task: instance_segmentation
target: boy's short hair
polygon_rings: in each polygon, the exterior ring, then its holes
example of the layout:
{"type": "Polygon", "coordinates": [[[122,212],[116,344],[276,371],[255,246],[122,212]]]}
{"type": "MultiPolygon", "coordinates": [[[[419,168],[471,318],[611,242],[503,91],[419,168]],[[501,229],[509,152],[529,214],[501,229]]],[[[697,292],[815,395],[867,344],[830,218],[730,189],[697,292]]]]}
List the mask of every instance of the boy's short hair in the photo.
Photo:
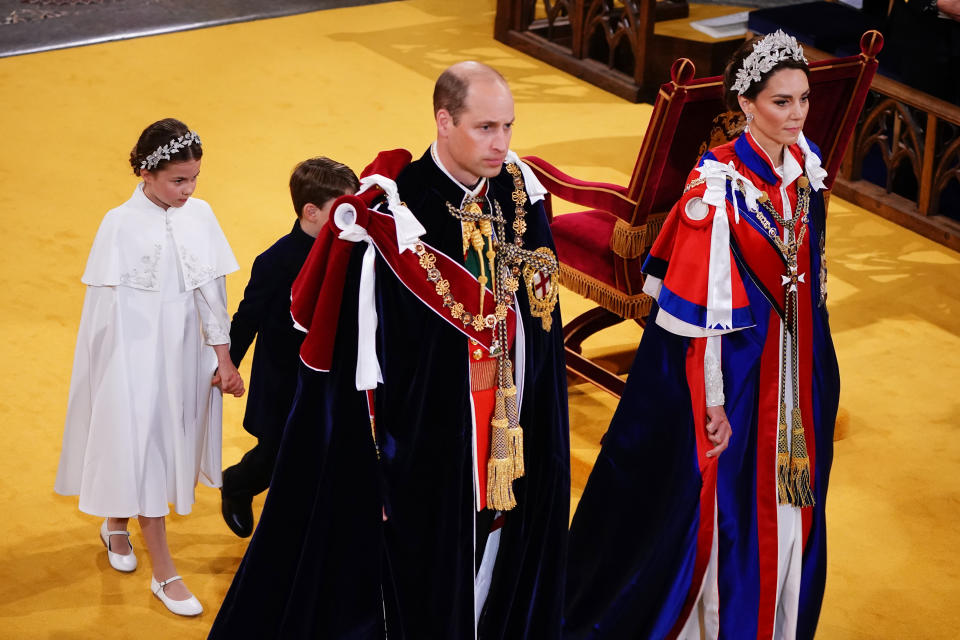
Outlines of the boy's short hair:
{"type": "Polygon", "coordinates": [[[359,188],[358,178],[348,166],[326,157],[314,157],[299,163],[294,169],[290,178],[290,190],[294,208],[298,219],[302,217],[303,209],[306,204],[311,203],[320,208],[330,199],[348,193],[355,193],[359,188]]]}

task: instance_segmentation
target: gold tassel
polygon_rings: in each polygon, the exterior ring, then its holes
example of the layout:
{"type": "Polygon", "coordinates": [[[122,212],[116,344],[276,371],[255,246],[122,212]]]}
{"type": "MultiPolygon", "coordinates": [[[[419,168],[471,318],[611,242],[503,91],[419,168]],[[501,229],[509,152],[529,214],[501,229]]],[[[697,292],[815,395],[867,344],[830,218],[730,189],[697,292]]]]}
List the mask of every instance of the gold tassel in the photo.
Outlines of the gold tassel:
{"type": "Polygon", "coordinates": [[[513,469],[514,479],[525,476],[525,471],[523,445],[523,432],[519,425],[515,427],[508,429],[507,435],[512,451],[511,459],[513,464],[513,469]]]}
{"type": "Polygon", "coordinates": [[[609,247],[617,255],[626,259],[637,258],[648,248],[646,224],[633,226],[618,217],[609,241],[609,247]]]}
{"type": "Polygon", "coordinates": [[[513,466],[511,460],[491,457],[488,462],[487,503],[489,508],[500,511],[507,511],[512,509],[517,505],[512,489],[512,478],[513,466]]]}
{"type": "Polygon", "coordinates": [[[800,407],[795,407],[792,412],[792,442],[794,455],[791,461],[790,481],[793,497],[792,504],[798,507],[809,507],[814,505],[815,501],[812,490],[810,474],[810,466],[805,439],[800,407]]]}
{"type": "Polygon", "coordinates": [[[790,462],[790,453],[787,444],[787,437],[786,408],[785,403],[781,403],[780,408],[780,416],[778,428],[777,455],[777,477],[778,499],[778,504],[791,504],[793,499],[790,488],[790,471],[791,467],[790,462]]]}
{"type": "Polygon", "coordinates": [[[651,246],[661,230],[669,212],[662,212],[657,214],[652,214],[647,217],[646,224],[646,232],[651,246]]]}
{"type": "Polygon", "coordinates": [[[508,418],[506,410],[504,389],[500,388],[496,391],[494,409],[491,424],[495,427],[491,438],[492,442],[492,455],[496,455],[496,457],[506,457],[506,451],[498,452],[497,447],[498,435],[497,428],[506,428],[508,424],[508,418]]]}
{"type": "Polygon", "coordinates": [[[508,437],[508,421],[503,390],[497,389],[493,417],[491,421],[491,447],[487,470],[488,474],[487,487],[487,503],[490,508],[501,511],[508,511],[517,505],[512,491],[513,471],[514,465],[510,452],[508,437]]]}
{"type": "Polygon", "coordinates": [[[523,477],[525,473],[523,439],[523,432],[519,423],[516,399],[517,390],[515,386],[511,386],[503,391],[505,398],[505,404],[508,427],[506,433],[510,458],[513,462],[513,472],[514,478],[523,477]]]}
{"type": "Polygon", "coordinates": [[[811,507],[815,505],[815,499],[812,491],[810,473],[809,458],[793,458],[791,465],[791,482],[793,486],[794,498],[794,505],[798,507],[811,507]]]}
{"type": "Polygon", "coordinates": [[[465,255],[470,247],[472,234],[475,228],[475,222],[465,220],[461,222],[462,227],[461,228],[462,233],[463,251],[465,255]]]}

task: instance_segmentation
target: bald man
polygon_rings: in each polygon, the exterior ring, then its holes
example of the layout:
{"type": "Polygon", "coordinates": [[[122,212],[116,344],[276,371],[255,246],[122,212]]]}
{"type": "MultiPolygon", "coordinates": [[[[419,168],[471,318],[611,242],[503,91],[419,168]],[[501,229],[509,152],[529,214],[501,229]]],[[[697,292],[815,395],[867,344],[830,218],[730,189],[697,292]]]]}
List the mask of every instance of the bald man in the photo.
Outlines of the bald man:
{"type": "Polygon", "coordinates": [[[566,385],[553,244],[542,202],[544,189],[509,148],[515,116],[511,89],[498,71],[477,62],[463,62],[449,68],[438,78],[433,95],[437,137],[418,161],[402,150],[381,153],[363,174],[360,198],[342,204],[373,209],[355,221],[373,241],[369,251],[361,233],[340,234],[346,219],[335,214],[328,242],[321,235],[294,288],[293,308],[320,308],[305,284],[323,278],[328,289],[339,255],[346,255],[336,322],[309,320],[297,398],[286,427],[276,471],[258,528],[209,636],[270,638],[547,639],[560,637],[570,479],[566,385]],[[360,282],[374,283],[370,299],[360,292],[360,282]],[[358,243],[337,254],[349,238],[358,243]]]}

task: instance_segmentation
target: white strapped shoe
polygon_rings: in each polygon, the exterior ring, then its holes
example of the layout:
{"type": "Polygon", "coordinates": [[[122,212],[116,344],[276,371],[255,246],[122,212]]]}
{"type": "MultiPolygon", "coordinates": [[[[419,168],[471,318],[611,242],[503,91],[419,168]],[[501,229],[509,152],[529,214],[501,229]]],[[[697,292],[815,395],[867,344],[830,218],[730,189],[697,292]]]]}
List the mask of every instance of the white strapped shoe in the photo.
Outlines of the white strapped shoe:
{"type": "Polygon", "coordinates": [[[133,572],[137,567],[138,563],[131,544],[129,553],[125,554],[116,553],[111,550],[110,537],[114,535],[126,535],[129,544],[130,533],[124,530],[108,531],[107,526],[107,520],[105,519],[102,524],[100,530],[100,536],[103,543],[107,550],[109,563],[115,570],[122,572],[133,572]]]}
{"type": "Polygon", "coordinates": [[[164,587],[168,584],[178,580],[182,580],[182,576],[176,575],[162,582],[158,582],[155,577],[151,576],[151,591],[156,595],[169,611],[177,615],[184,616],[197,616],[203,612],[203,607],[197,598],[193,595],[184,600],[174,600],[168,597],[164,591],[164,587]]]}

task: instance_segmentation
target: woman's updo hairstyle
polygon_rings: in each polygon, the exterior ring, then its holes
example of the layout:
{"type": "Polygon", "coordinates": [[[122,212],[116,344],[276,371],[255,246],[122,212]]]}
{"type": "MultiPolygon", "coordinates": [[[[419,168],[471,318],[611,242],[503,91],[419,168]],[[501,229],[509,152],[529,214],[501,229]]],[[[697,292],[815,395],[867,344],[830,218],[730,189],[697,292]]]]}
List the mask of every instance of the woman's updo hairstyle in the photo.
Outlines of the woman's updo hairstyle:
{"type": "Polygon", "coordinates": [[[753,81],[742,95],[732,88],[737,81],[737,73],[743,66],[745,60],[754,50],[755,46],[763,40],[765,36],[756,36],[743,43],[732,56],[724,70],[723,77],[724,96],[726,105],[733,113],[742,111],[738,99],[739,95],[752,100],[762,91],[773,74],[782,69],[801,69],[809,77],[809,67],[807,63],[788,57],[777,62],[769,71],[762,73],[759,81],[753,81]]]}
{"type": "MultiPolygon", "coordinates": [[[[158,149],[184,136],[195,136],[186,124],[174,118],[167,118],[153,123],[144,129],[130,154],[130,163],[136,176],[141,176],[141,167],[150,155],[155,153],[158,149]]],[[[171,153],[169,159],[159,159],[156,165],[149,168],[152,172],[161,170],[171,163],[200,159],[202,155],[202,147],[198,137],[193,142],[179,147],[175,153],[171,153]]]]}

